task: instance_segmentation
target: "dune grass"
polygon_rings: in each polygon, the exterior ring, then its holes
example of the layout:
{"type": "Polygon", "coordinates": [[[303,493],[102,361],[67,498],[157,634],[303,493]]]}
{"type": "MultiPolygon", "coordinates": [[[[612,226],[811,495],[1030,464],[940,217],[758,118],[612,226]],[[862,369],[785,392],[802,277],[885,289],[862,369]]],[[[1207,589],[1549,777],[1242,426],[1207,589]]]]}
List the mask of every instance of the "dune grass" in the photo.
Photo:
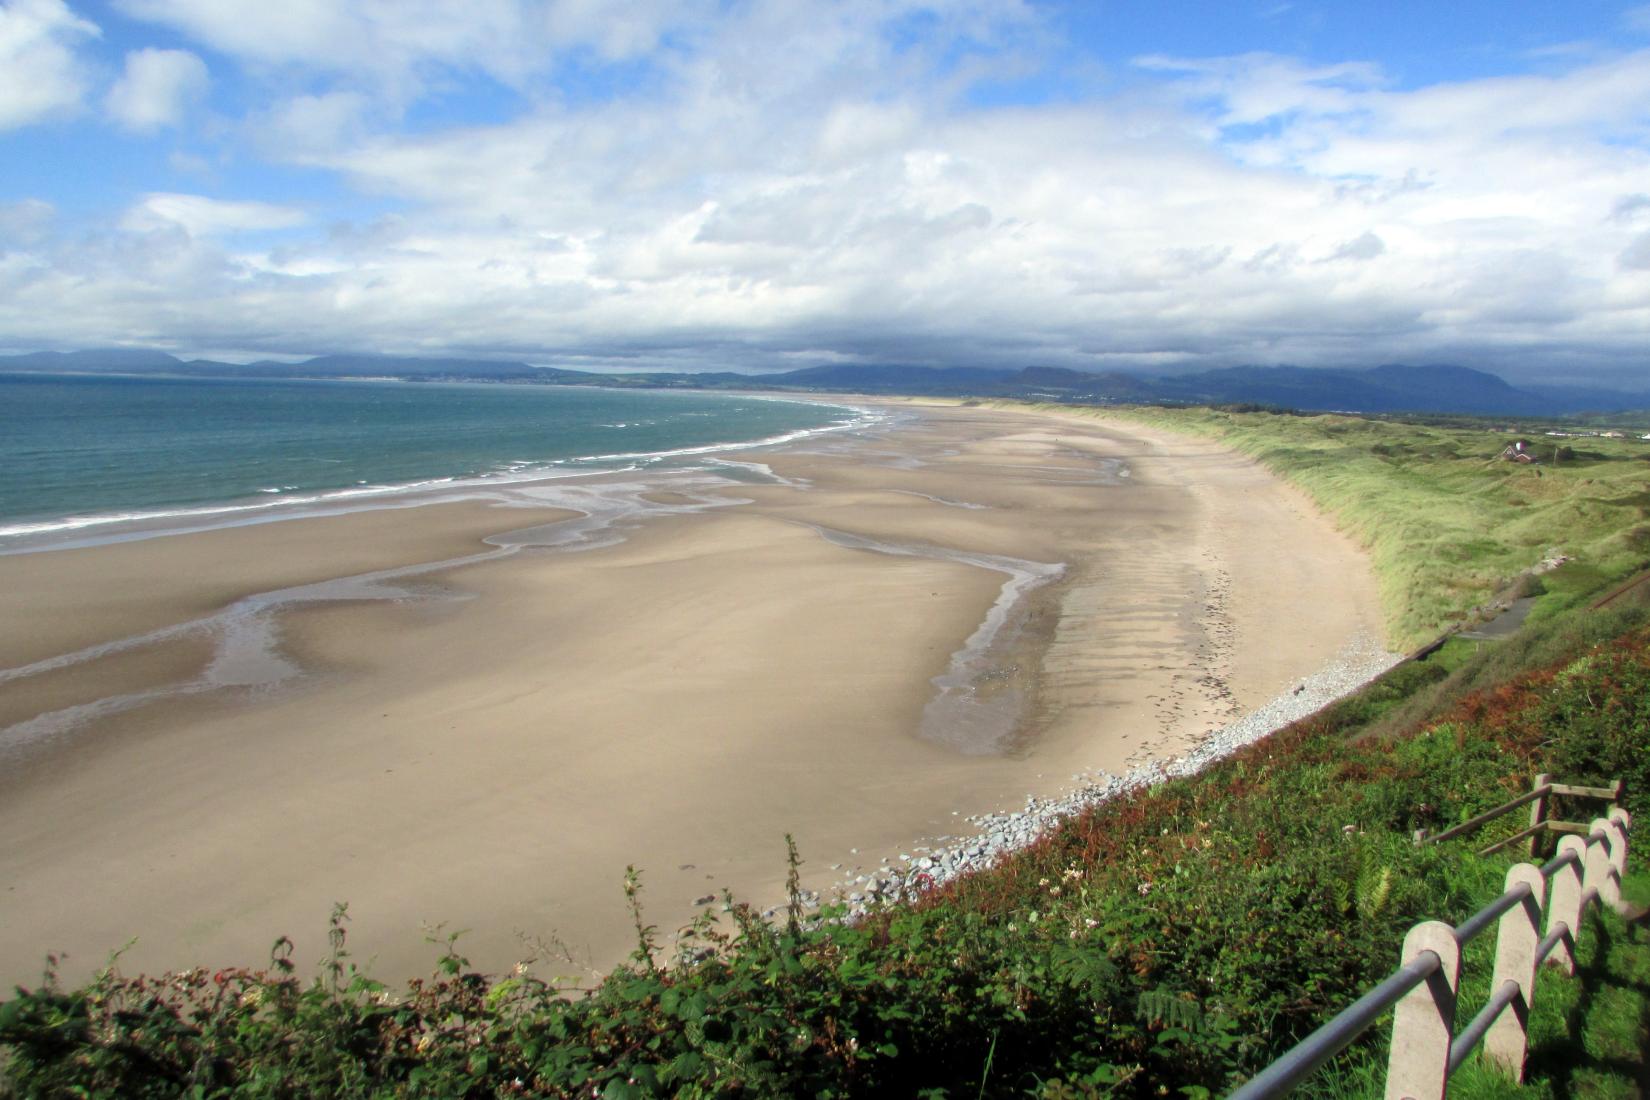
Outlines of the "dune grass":
{"type": "Polygon", "coordinates": [[[1217,440],[1253,457],[1304,491],[1370,552],[1386,609],[1390,641],[1401,648],[1420,644],[1463,619],[1551,555],[1561,554],[1575,560],[1543,578],[1545,594],[1534,615],[1550,615],[1650,561],[1650,442],[1596,438],[1553,440],[1533,436],[1541,463],[1523,466],[1497,457],[1516,434],[1487,426],[1433,425],[1337,415],[1310,415],[1197,408],[1090,408],[1058,406],[1060,413],[1125,419],[1217,440]],[[1561,446],[1572,453],[1555,462],[1561,446]]]}

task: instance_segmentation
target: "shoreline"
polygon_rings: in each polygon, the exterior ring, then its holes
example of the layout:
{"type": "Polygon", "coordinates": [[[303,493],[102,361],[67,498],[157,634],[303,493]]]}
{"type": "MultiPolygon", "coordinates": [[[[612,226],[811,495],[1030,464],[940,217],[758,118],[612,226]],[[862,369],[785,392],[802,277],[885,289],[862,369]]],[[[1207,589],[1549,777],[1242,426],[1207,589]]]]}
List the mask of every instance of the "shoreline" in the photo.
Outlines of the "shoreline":
{"type": "Polygon", "coordinates": [[[282,652],[313,672],[277,691],[179,697],[99,721],[27,770],[39,784],[0,779],[0,825],[18,838],[0,873],[17,946],[0,954],[0,979],[23,980],[48,948],[69,947],[80,968],[137,932],[128,963],[145,969],[255,959],[275,934],[293,934],[303,949],[333,900],[350,900],[360,952],[396,978],[426,971],[427,953],[409,948],[408,921],[444,919],[480,929],[466,953],[490,970],[507,968],[524,950],[509,932],[559,933],[585,967],[603,968],[629,950],[617,880],[627,861],[645,868],[649,921],[678,928],[724,887],[751,901],[783,896],[783,833],[798,835],[812,892],[876,868],[868,854],[958,832],[962,820],[1061,795],[1069,775],[1124,774],[1142,754],[1169,759],[1334,657],[1348,636],[1379,623],[1365,562],[1316,515],[1295,514],[1274,480],[1245,459],[1116,424],[1069,425],[1039,413],[904,407],[904,421],[719,458],[725,477],[694,470],[555,481],[514,501],[366,512],[46,554],[0,557],[0,580],[26,562],[71,564],[74,584],[108,574],[111,561],[185,578],[161,602],[202,584],[225,553],[242,569],[313,564],[468,538],[485,525],[532,532],[507,554],[424,566],[409,597],[315,600],[277,614],[282,652]],[[955,697],[1018,711],[969,753],[922,736],[923,717],[951,669],[955,697]],[[1347,606],[1294,622],[1303,579],[1322,605],[1352,579],[1347,606]],[[1302,555],[1302,576],[1273,581],[1280,546],[1302,555]],[[69,800],[88,817],[53,828],[50,807],[69,800]],[[1238,660],[1247,638],[1270,638],[1267,660],[1238,660]],[[970,641],[986,630],[985,667],[969,666],[970,641]],[[99,850],[109,829],[124,837],[120,852],[99,850]],[[378,531],[370,547],[349,534],[365,525],[378,531]]]}
{"type": "Polygon", "coordinates": [[[778,446],[836,432],[861,430],[874,426],[882,417],[872,410],[825,395],[813,399],[763,391],[726,391],[726,396],[824,407],[854,414],[851,420],[812,428],[802,428],[759,439],[693,445],[658,451],[617,452],[508,464],[508,468],[480,473],[446,475],[393,484],[351,485],[302,491],[298,496],[244,497],[139,510],[0,521],[0,556],[92,547],[153,538],[263,524],[472,499],[497,491],[556,480],[641,472],[675,460],[725,455],[778,446]],[[632,463],[624,466],[603,466],[610,463],[632,463]]]}
{"type": "MultiPolygon", "coordinates": [[[[1366,637],[1351,640],[1334,660],[1303,679],[1300,686],[1210,732],[1182,755],[1136,763],[1119,775],[1101,769],[1072,775],[1068,791],[1047,797],[1028,796],[1022,809],[967,816],[966,821],[974,830],[971,834],[924,837],[905,847],[896,863],[883,863],[874,871],[840,879],[825,897],[816,892],[804,898],[811,910],[824,901],[845,902],[849,919],[867,914],[879,903],[908,901],[928,889],[989,866],[1000,856],[1031,844],[1061,820],[1137,790],[1170,780],[1189,776],[1352,693],[1406,659],[1366,637]]],[[[764,908],[763,915],[772,918],[781,907],[764,908]]]]}

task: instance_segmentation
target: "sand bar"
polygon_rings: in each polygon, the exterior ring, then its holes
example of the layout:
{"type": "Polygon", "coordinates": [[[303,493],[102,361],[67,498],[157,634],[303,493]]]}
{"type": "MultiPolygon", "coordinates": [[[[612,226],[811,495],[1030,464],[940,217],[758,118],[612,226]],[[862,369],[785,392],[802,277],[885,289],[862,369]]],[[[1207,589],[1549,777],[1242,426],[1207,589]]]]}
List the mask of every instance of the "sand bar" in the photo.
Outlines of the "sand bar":
{"type": "MultiPolygon", "coordinates": [[[[350,902],[354,949],[384,978],[426,973],[436,956],[419,927],[447,921],[476,965],[501,970],[526,954],[523,937],[563,941],[573,958],[540,967],[555,974],[609,969],[632,945],[619,884],[627,864],[643,869],[648,918],[668,934],[722,888],[763,904],[781,896],[785,832],[795,834],[815,888],[961,828],[962,817],[1064,790],[1076,773],[1174,753],[1235,714],[1287,690],[1381,620],[1366,560],[1300,497],[1233,452],[1141,428],[1028,413],[942,408],[901,410],[899,423],[738,455],[765,466],[604,479],[488,502],[371,512],[0,559],[0,650],[16,663],[188,620],[269,590],[526,544],[516,551],[419,576],[392,598],[311,601],[268,608],[282,658],[305,672],[271,687],[174,693],[68,726],[8,757],[1,729],[0,982],[31,981],[46,950],[69,950],[73,977],[134,936],[127,969],[259,962],[282,933],[315,958],[332,901],[350,902]],[[947,675],[962,685],[945,723],[924,722],[947,675]],[[527,539],[480,539],[545,523],[527,539]]],[[[126,651],[119,660],[12,680],[5,722],[70,697],[189,681],[211,657],[196,638],[126,651]]]]}

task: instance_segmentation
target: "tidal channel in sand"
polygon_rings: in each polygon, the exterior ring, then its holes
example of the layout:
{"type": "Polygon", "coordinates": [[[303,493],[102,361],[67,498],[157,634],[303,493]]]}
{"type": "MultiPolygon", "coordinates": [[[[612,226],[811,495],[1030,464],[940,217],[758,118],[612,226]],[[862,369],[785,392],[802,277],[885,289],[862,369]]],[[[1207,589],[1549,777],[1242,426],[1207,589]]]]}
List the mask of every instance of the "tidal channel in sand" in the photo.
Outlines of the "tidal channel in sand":
{"type": "Polygon", "coordinates": [[[541,482],[404,507],[0,558],[0,984],[33,981],[47,950],[68,950],[67,977],[84,976],[127,940],[126,970],[261,963],[275,937],[291,934],[305,960],[319,956],[331,903],[348,901],[355,956],[388,979],[428,972],[437,954],[420,929],[444,921],[475,965],[499,971],[552,939],[572,954],[539,966],[547,974],[609,969],[634,944],[620,886],[627,864],[642,869],[647,918],[669,935],[724,889],[762,905],[782,896],[785,833],[797,838],[807,887],[820,890],[930,839],[967,832],[964,818],[1067,789],[1076,774],[1178,753],[1211,729],[1289,689],[1381,623],[1365,558],[1299,495],[1231,451],[1115,422],[983,409],[901,407],[880,426],[709,460],[703,468],[541,482]]]}

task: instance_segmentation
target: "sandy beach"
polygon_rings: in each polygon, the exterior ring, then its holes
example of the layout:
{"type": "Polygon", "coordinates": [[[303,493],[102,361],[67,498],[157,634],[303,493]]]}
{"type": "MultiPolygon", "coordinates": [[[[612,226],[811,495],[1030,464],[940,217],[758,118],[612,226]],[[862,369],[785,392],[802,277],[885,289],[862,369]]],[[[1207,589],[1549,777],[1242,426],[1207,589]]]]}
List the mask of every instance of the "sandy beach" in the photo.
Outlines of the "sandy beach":
{"type": "Polygon", "coordinates": [[[422,930],[443,924],[475,966],[495,972],[554,942],[540,973],[588,975],[610,969],[635,943],[620,887],[627,865],[641,870],[647,917],[666,939],[723,889],[763,906],[783,897],[785,833],[801,847],[805,885],[821,891],[922,841],[965,831],[964,818],[1067,789],[1077,774],[1179,753],[1211,729],[1289,690],[1383,620],[1366,558],[1299,494],[1230,450],[1119,422],[1027,412],[900,405],[882,426],[737,454],[713,468],[568,480],[406,506],[0,559],[0,777],[0,985],[35,982],[46,951],[68,952],[64,975],[81,978],[127,942],[123,970],[262,963],[277,936],[291,935],[306,966],[322,953],[331,904],[348,901],[354,958],[386,980],[428,973],[439,953],[422,930]]]}

